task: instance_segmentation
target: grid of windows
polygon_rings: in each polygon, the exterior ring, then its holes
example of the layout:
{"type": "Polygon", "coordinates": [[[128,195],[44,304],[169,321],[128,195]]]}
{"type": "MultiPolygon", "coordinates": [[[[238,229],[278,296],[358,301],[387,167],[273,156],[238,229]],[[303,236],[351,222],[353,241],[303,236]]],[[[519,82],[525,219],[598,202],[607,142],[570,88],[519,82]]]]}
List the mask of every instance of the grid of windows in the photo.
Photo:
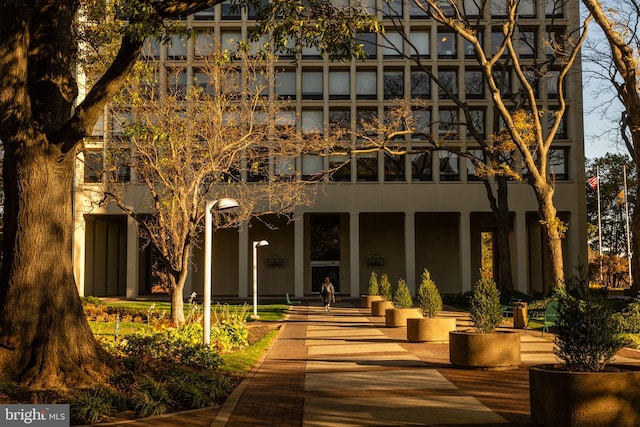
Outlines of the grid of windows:
{"type": "MultiPolygon", "coordinates": [[[[401,33],[390,29],[386,34],[362,33],[356,35],[368,55],[367,61],[342,64],[328,61],[315,46],[302,46],[300,67],[281,63],[275,71],[275,85],[266,85],[260,95],[274,95],[283,100],[302,100],[289,111],[279,112],[276,121],[296,127],[304,133],[322,133],[326,130],[340,129],[346,147],[359,140],[349,135],[351,131],[373,137],[379,111],[387,110],[387,101],[407,97],[426,100],[429,107],[413,108],[413,134],[399,138],[408,143],[408,155],[358,153],[352,162],[343,163],[350,155],[342,153],[324,157],[317,153],[303,154],[297,159],[271,159],[272,166],[247,160],[246,180],[263,181],[269,174],[310,179],[324,173],[333,181],[351,181],[352,169],[354,181],[427,181],[434,180],[432,166],[439,170],[441,181],[460,181],[460,159],[453,155],[444,158],[427,151],[418,154],[412,151],[411,144],[440,139],[465,143],[478,137],[486,138],[486,126],[493,121],[495,113],[486,108],[486,83],[475,59],[474,46],[429,19],[429,12],[414,2],[365,0],[361,7],[371,11],[380,10],[383,18],[410,16],[406,41],[401,33]],[[446,90],[432,82],[428,72],[403,58],[404,54],[419,56],[422,64],[438,76],[446,90]],[[451,99],[452,95],[470,103],[469,115],[462,114],[451,99]],[[473,127],[466,123],[470,118],[473,127]]],[[[160,84],[150,89],[155,93],[163,89],[184,99],[190,84],[200,86],[204,93],[211,95],[213,90],[206,74],[198,69],[198,63],[218,49],[235,51],[257,15],[254,5],[245,8],[226,2],[197,13],[184,21],[193,27],[193,38],[183,35],[172,35],[164,44],[152,40],[145,45],[142,57],[166,63],[160,84]]],[[[564,16],[564,0],[519,0],[517,12],[522,24],[515,31],[516,54],[527,64],[536,64],[540,55],[552,57],[561,55],[567,31],[564,16]],[[555,18],[547,28],[539,22],[547,18],[555,18]]],[[[460,0],[459,5],[469,18],[481,18],[483,26],[476,28],[480,43],[489,56],[496,53],[505,38],[497,22],[488,19],[506,17],[508,4],[507,0],[494,0],[486,10],[477,0],[460,0]]],[[[532,66],[523,73],[537,95],[553,100],[558,97],[558,71],[554,69],[539,72],[532,66]]],[[[522,88],[512,70],[496,64],[495,77],[503,96],[510,96],[522,88]]],[[[566,179],[566,149],[558,152],[553,171],[557,179],[566,179]]],[[[556,139],[568,139],[566,113],[559,125],[556,139]]],[[[440,5],[447,16],[453,16],[456,12],[449,1],[443,0],[440,5]]],[[[546,116],[547,129],[554,124],[553,102],[546,116]]],[[[250,49],[255,52],[268,40],[264,38],[250,43],[250,49]]],[[[348,0],[333,0],[334,5],[349,6],[348,0]]],[[[297,45],[292,39],[287,46],[297,45]]],[[[118,126],[113,126],[113,132],[118,133],[118,126]]],[[[280,52],[283,57],[292,52],[280,52]]],[[[467,169],[467,177],[474,175],[467,169]]]]}

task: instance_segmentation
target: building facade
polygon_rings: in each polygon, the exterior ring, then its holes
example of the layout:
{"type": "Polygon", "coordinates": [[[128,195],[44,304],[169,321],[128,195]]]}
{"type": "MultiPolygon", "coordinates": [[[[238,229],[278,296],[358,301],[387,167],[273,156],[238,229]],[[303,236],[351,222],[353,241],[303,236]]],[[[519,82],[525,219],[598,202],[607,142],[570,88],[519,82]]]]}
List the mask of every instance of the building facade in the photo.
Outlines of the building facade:
{"type": "MultiPolygon", "coordinates": [[[[442,293],[457,293],[471,290],[481,266],[483,236],[492,236],[496,227],[483,184],[469,160],[453,151],[478,152],[478,143],[469,135],[460,109],[404,52],[417,57],[469,107],[479,129],[488,136],[500,127],[475,57],[467,42],[444,28],[411,1],[377,2],[378,18],[389,20],[391,14],[402,23],[407,39],[389,27],[384,38],[381,34],[360,34],[369,58],[333,63],[312,48],[303,49],[297,65],[283,55],[278,63],[278,78],[269,95],[289,98],[291,118],[300,130],[327,129],[332,122],[346,122],[355,128],[363,118],[382,117],[395,99],[404,97],[425,99],[427,107],[413,113],[420,132],[404,136],[400,143],[408,153],[395,155],[383,151],[360,153],[337,170],[318,191],[313,206],[297,208],[292,222],[274,216],[269,227],[260,220],[237,229],[215,231],[213,238],[213,297],[249,297],[252,293],[252,242],[265,239],[270,243],[258,251],[259,296],[292,295],[303,297],[318,293],[322,277],[329,276],[340,294],[351,297],[366,293],[370,272],[387,273],[393,284],[403,277],[414,292],[423,269],[428,268],[442,293]],[[420,151],[436,140],[456,150],[420,151]]],[[[98,162],[111,133],[117,132],[107,112],[85,144],[84,160],[78,162],[74,212],[76,225],[74,253],[76,279],[82,295],[138,297],[152,293],[153,255],[138,238],[135,222],[112,206],[99,207],[100,179],[85,165],[98,162]]],[[[556,183],[555,203],[560,217],[570,225],[564,241],[565,270],[569,273],[586,255],[586,222],[581,71],[579,60],[565,79],[564,90],[567,108],[550,157],[549,171],[556,183]]],[[[244,39],[255,21],[251,10],[239,10],[223,4],[188,17],[184,23],[195,32],[193,38],[175,36],[169,45],[151,44],[144,55],[158,62],[169,84],[186,87],[198,81],[198,61],[212,44],[229,45],[244,39]]],[[[514,287],[527,294],[549,290],[547,258],[534,193],[524,181],[509,182],[510,234],[514,287]]],[[[534,64],[554,55],[552,39],[568,34],[579,26],[579,1],[521,0],[516,37],[520,62],[534,64]]],[[[463,0],[459,5],[479,19],[485,52],[496,49],[502,41],[501,24],[505,17],[497,1],[480,11],[472,0],[463,0]]],[[[342,164],[344,156],[303,155],[295,161],[299,177],[312,176],[342,164]]],[[[539,105],[549,112],[558,106],[557,76],[552,68],[536,87],[539,105]]],[[[203,290],[203,251],[197,248],[185,295],[203,290]]],[[[133,208],[144,212],[141,189],[134,186],[130,189],[133,208]]],[[[517,92],[516,76],[509,69],[504,80],[507,91],[517,92]]],[[[276,164],[266,167],[264,174],[275,174],[276,164]]]]}

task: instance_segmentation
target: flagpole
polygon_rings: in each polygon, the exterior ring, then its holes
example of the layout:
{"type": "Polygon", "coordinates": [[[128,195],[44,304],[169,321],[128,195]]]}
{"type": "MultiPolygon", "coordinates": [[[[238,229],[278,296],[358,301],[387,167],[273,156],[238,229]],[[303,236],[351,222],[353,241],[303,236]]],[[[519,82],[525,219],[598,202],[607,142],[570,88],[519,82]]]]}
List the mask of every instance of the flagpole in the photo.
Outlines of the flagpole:
{"type": "Polygon", "coordinates": [[[600,283],[604,286],[603,271],[603,257],[602,246],[601,209],[600,197],[599,174],[599,166],[596,166],[596,178],[597,196],[598,218],[598,233],[599,249],[600,271],[600,283]]]}
{"type": "Polygon", "coordinates": [[[626,223],[627,250],[628,264],[629,284],[630,286],[632,281],[631,266],[631,257],[632,259],[631,251],[630,236],[629,215],[627,191],[626,165],[623,165],[624,194],[625,207],[626,223]]]}

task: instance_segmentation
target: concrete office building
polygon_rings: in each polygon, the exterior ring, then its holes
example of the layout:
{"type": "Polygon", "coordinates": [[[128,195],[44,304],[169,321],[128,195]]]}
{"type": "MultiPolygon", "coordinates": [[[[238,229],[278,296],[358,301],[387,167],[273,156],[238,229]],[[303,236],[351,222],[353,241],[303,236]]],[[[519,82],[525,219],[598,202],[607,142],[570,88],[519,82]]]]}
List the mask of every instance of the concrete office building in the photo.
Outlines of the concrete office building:
{"type": "MultiPolygon", "coordinates": [[[[445,150],[394,156],[384,152],[360,154],[334,174],[317,195],[314,206],[296,209],[293,223],[273,217],[274,230],[257,221],[238,230],[218,230],[213,235],[213,296],[246,298],[252,294],[251,241],[266,239],[271,245],[259,249],[259,296],[280,295],[310,296],[319,290],[321,278],[328,274],[341,295],[356,296],[366,292],[370,272],[387,273],[394,284],[402,276],[413,290],[424,268],[428,268],[443,294],[470,291],[479,274],[481,233],[496,230],[483,185],[470,162],[445,150]]],[[[297,68],[287,57],[278,62],[279,75],[272,94],[288,97],[299,129],[325,128],[331,120],[357,123],[360,118],[382,116],[394,97],[419,97],[427,100],[428,108],[415,114],[422,130],[462,150],[478,150],[478,144],[468,136],[461,112],[414,64],[389,47],[379,34],[362,34],[369,59],[342,63],[329,61],[312,49],[304,49],[297,68]]],[[[76,234],[74,251],[76,278],[82,295],[138,297],[150,293],[153,260],[150,250],[142,250],[134,222],[113,207],[98,207],[89,191],[99,189],[98,178],[78,161],[75,201],[76,234]]],[[[556,181],[555,203],[561,218],[570,224],[564,243],[565,269],[570,273],[579,260],[586,261],[586,222],[581,77],[579,61],[565,81],[566,113],[552,152],[550,170],[556,181]]],[[[488,91],[466,42],[438,24],[407,0],[392,2],[393,13],[399,14],[409,37],[424,62],[468,104],[487,135],[493,132],[494,115],[488,91]]],[[[198,60],[206,45],[243,39],[254,22],[250,11],[237,11],[223,4],[188,17],[185,24],[196,32],[192,39],[175,36],[170,46],[150,45],[149,53],[163,68],[182,71],[168,74],[174,84],[191,85],[198,76],[198,60]]],[[[523,292],[548,291],[547,261],[534,193],[525,182],[509,182],[513,278],[516,289],[523,292]]],[[[550,54],[547,38],[573,31],[579,24],[579,1],[521,0],[518,33],[520,61],[533,63],[550,54]]],[[[501,42],[499,5],[485,7],[482,23],[485,50],[492,50],[501,42]]],[[[297,158],[296,167],[301,176],[318,174],[345,159],[310,155],[297,158]]],[[[87,156],[98,159],[112,129],[107,118],[96,127],[95,136],[86,140],[87,156]]],[[[540,106],[551,111],[558,103],[553,70],[537,87],[540,106]]],[[[193,270],[185,293],[203,293],[203,252],[196,248],[193,270]]],[[[425,135],[406,136],[402,143],[410,150],[429,146],[425,135]]],[[[387,28],[387,38],[410,50],[398,34],[387,28]]],[[[382,0],[378,0],[379,17],[390,8],[382,0]]],[[[472,10],[472,0],[461,0],[461,4],[472,10]]],[[[508,82],[516,92],[514,75],[508,82]]]]}

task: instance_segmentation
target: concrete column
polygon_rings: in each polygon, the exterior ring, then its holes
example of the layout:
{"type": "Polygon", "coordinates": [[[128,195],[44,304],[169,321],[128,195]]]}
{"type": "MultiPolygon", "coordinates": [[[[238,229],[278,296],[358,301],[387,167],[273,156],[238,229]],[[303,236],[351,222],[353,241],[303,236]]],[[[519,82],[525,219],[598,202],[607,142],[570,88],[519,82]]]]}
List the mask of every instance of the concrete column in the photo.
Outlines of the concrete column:
{"type": "Polygon", "coordinates": [[[303,214],[301,214],[294,222],[294,260],[293,258],[294,266],[294,293],[296,297],[300,298],[304,296],[304,280],[305,274],[304,251],[304,218],[303,214]]]}
{"type": "Polygon", "coordinates": [[[513,265],[514,285],[515,290],[525,293],[528,293],[528,281],[527,277],[528,267],[528,248],[526,222],[526,216],[524,212],[517,212],[515,216],[514,233],[514,239],[513,250],[515,257],[512,255],[514,259],[513,265]]]}
{"type": "Polygon", "coordinates": [[[405,219],[404,229],[405,237],[405,275],[407,283],[412,295],[416,295],[415,258],[415,219],[414,212],[405,212],[405,219]]]}
{"type": "Polygon", "coordinates": [[[459,223],[459,236],[460,258],[460,270],[462,293],[472,289],[471,277],[471,260],[470,229],[470,216],[469,212],[460,212],[459,223]]]}
{"type": "Polygon", "coordinates": [[[250,277],[249,276],[249,248],[250,244],[249,239],[249,232],[247,224],[243,223],[239,228],[238,237],[239,240],[238,245],[238,297],[243,298],[248,298],[248,290],[250,277]]]}
{"type": "Polygon", "coordinates": [[[76,214],[75,217],[73,245],[73,268],[76,285],[80,296],[85,296],[85,273],[86,251],[86,223],[82,214],[76,214]]]}
{"type": "Polygon", "coordinates": [[[137,222],[127,215],[127,240],[126,244],[127,250],[126,275],[126,298],[136,298],[139,293],[138,285],[139,271],[139,254],[138,231],[137,222]]]}
{"type": "Polygon", "coordinates": [[[350,297],[356,297],[360,296],[359,282],[360,272],[360,265],[359,261],[360,257],[359,244],[359,213],[350,213],[349,236],[350,245],[349,249],[350,271],[350,297]]]}

